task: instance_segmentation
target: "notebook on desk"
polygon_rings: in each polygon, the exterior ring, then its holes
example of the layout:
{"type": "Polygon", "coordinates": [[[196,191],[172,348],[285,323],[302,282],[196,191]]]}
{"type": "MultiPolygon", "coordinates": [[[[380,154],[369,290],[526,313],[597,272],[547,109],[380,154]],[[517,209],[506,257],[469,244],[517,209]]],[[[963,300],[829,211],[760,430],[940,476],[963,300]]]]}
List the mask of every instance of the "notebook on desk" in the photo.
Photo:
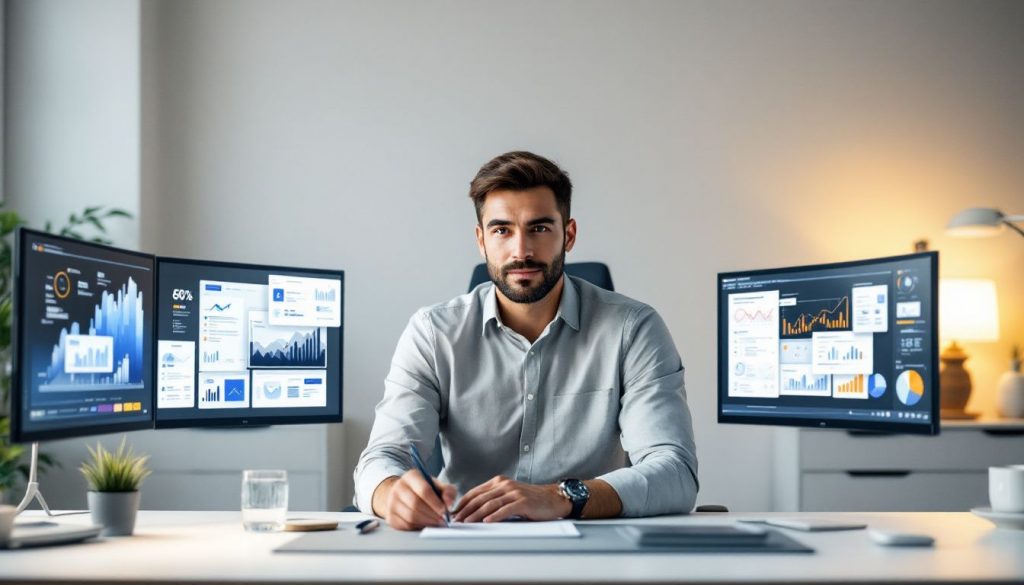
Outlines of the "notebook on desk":
{"type": "Polygon", "coordinates": [[[622,532],[641,548],[660,548],[664,547],[679,548],[735,548],[764,547],[771,532],[764,528],[741,525],[631,525],[621,527],[622,532]]]}
{"type": "MultiPolygon", "coordinates": [[[[584,554],[605,553],[809,553],[814,551],[791,537],[773,529],[762,529],[765,535],[756,541],[727,541],[721,537],[721,524],[710,528],[719,535],[697,542],[679,542],[655,545],[641,544],[633,525],[597,524],[577,523],[580,538],[544,538],[540,539],[520,538],[446,539],[420,538],[419,533],[398,531],[385,527],[368,534],[362,535],[351,529],[305,534],[276,549],[276,553],[403,554],[429,553],[536,553],[557,554],[580,553],[584,554]]],[[[691,529],[689,538],[700,540],[699,531],[691,529]]]]}

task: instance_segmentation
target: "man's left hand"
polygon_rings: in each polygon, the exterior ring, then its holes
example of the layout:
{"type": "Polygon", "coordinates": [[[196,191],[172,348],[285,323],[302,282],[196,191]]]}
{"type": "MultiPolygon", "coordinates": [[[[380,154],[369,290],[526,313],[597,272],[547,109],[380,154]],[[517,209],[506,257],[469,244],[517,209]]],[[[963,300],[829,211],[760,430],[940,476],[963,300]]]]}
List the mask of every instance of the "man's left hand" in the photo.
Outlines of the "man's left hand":
{"type": "Polygon", "coordinates": [[[534,521],[553,520],[567,517],[571,513],[572,504],[559,493],[557,484],[535,485],[518,482],[502,476],[496,476],[487,482],[471,489],[463,496],[454,515],[453,519],[458,522],[499,522],[515,516],[534,521]]]}

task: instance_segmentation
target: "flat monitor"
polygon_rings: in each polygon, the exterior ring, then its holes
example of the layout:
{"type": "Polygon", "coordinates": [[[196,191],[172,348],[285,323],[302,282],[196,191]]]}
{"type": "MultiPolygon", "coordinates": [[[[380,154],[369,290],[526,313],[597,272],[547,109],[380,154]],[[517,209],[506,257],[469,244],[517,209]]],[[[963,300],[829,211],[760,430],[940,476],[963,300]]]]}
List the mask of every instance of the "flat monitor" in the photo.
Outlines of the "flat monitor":
{"type": "Polygon", "coordinates": [[[149,428],[153,426],[152,387],[154,256],[20,228],[15,241],[12,382],[12,439],[16,442],[28,442],[149,428]]]}
{"type": "Polygon", "coordinates": [[[342,422],[342,373],[344,272],[167,258],[158,258],[155,380],[156,428],[342,422]]]}
{"type": "Polygon", "coordinates": [[[832,264],[718,274],[718,422],[855,429],[904,433],[937,434],[939,430],[937,252],[832,264]]]}

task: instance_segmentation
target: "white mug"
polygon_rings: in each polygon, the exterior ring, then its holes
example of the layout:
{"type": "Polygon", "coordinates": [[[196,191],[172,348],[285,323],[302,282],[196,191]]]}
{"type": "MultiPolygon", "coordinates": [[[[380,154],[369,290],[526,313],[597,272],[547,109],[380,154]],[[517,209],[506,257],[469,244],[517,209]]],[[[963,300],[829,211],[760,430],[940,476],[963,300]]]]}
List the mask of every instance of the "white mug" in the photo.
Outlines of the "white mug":
{"type": "Polygon", "coordinates": [[[0,505],[0,547],[4,546],[8,541],[13,530],[14,522],[17,511],[16,507],[8,505],[0,505]]]}
{"type": "Polygon", "coordinates": [[[1010,465],[989,468],[989,494],[992,511],[997,512],[1024,513],[1024,465],[1010,465]]]}

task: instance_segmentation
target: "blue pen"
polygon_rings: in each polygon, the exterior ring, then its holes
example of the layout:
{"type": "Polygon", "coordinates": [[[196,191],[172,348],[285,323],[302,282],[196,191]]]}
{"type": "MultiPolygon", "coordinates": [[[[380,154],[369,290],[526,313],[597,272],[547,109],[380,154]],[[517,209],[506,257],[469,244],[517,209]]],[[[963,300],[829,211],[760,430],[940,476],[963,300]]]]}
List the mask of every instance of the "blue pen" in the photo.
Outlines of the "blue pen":
{"type": "Polygon", "coordinates": [[[366,534],[374,530],[380,526],[379,520],[373,519],[369,519],[361,522],[356,525],[356,530],[361,534],[366,534]]]}
{"type": "MultiPolygon", "coordinates": [[[[444,504],[443,496],[441,491],[434,482],[427,471],[419,452],[416,446],[414,444],[410,446],[410,453],[413,461],[418,470],[430,486],[437,497],[444,504]]],[[[446,526],[450,524],[450,516],[446,507],[444,518],[446,526]]]]}

